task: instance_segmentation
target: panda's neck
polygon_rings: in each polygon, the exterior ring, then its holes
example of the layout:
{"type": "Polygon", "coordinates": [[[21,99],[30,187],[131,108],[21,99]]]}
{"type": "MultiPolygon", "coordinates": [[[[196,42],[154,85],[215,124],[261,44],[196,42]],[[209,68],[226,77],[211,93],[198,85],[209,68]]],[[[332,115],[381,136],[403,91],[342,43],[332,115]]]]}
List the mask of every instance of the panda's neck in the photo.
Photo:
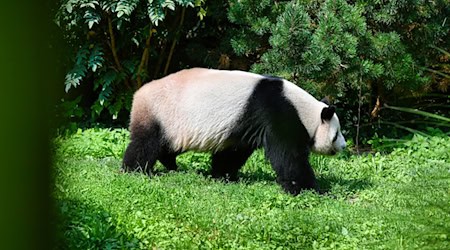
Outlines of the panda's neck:
{"type": "Polygon", "coordinates": [[[298,114],[301,121],[305,127],[308,133],[310,138],[313,138],[317,128],[321,122],[320,115],[323,108],[327,106],[327,105],[321,102],[316,99],[311,95],[296,85],[286,80],[283,80],[284,86],[283,91],[285,96],[293,105],[296,109],[298,114]]]}

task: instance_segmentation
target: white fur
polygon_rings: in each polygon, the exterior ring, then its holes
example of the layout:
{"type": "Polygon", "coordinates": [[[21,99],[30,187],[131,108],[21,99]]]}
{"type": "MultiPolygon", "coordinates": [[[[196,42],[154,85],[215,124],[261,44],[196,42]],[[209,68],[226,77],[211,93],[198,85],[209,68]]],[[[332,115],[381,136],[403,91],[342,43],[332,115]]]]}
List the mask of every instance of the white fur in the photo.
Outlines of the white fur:
{"type": "Polygon", "coordinates": [[[232,125],[236,123],[245,108],[246,103],[258,81],[263,77],[256,74],[239,71],[224,71],[194,68],[176,73],[149,83],[143,87],[139,91],[146,100],[150,111],[160,123],[174,150],[185,150],[215,151],[220,150],[224,145],[233,128],[232,125]]]}
{"type": "Polygon", "coordinates": [[[342,151],[346,147],[346,143],[344,137],[340,131],[340,127],[339,120],[335,113],[332,118],[328,121],[324,121],[318,126],[315,137],[315,142],[313,146],[312,145],[312,150],[317,153],[326,154],[330,154],[342,151]],[[337,139],[333,143],[333,139],[337,132],[338,134],[337,139]]]}
{"type": "MultiPolygon", "coordinates": [[[[161,79],[150,82],[137,91],[134,97],[134,102],[131,114],[131,121],[144,126],[148,125],[153,121],[159,122],[173,150],[178,151],[196,150],[203,151],[217,151],[226,146],[226,140],[229,136],[243,111],[257,83],[264,77],[256,74],[240,71],[230,71],[195,68],[175,73],[161,79]]],[[[337,140],[333,144],[332,139],[340,128],[338,119],[335,114],[330,121],[322,122],[321,117],[321,110],[328,105],[317,100],[308,93],[291,82],[283,80],[283,94],[296,108],[301,121],[304,125],[310,137],[315,139],[315,143],[312,148],[313,151],[326,154],[340,151],[345,145],[345,140],[340,132],[337,140]]],[[[252,141],[263,140],[264,128],[256,128],[254,134],[248,136],[252,141]]]]}
{"type": "Polygon", "coordinates": [[[296,85],[284,79],[284,94],[292,103],[297,110],[299,116],[301,121],[307,130],[310,138],[314,137],[317,128],[321,122],[321,112],[323,108],[328,106],[325,103],[321,102],[316,99],[311,95],[296,85]]]}
{"type": "Polygon", "coordinates": [[[345,148],[345,140],[340,131],[340,124],[337,116],[335,113],[329,121],[322,121],[321,116],[322,109],[329,106],[324,103],[319,101],[311,95],[291,82],[284,80],[284,94],[292,103],[297,110],[298,114],[310,137],[310,138],[314,138],[314,144],[312,147],[312,151],[323,154],[330,154],[334,152],[338,152],[345,148]],[[339,130],[337,140],[334,142],[332,141],[337,131],[339,130]]]}

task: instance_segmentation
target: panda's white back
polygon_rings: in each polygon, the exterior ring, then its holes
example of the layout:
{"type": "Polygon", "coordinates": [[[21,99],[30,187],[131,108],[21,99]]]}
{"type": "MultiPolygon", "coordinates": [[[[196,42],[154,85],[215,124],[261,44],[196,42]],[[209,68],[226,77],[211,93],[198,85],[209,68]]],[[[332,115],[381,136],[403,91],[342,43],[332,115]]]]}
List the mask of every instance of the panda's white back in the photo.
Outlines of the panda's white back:
{"type": "Polygon", "coordinates": [[[161,123],[161,127],[165,129],[164,133],[172,144],[172,149],[184,151],[188,150],[211,151],[216,151],[221,149],[237,121],[244,110],[245,106],[257,83],[263,76],[251,73],[239,71],[229,71],[193,68],[195,69],[184,70],[161,79],[149,83],[144,86],[135,94],[135,98],[145,99],[149,113],[155,116],[147,119],[155,119],[161,123]]]}

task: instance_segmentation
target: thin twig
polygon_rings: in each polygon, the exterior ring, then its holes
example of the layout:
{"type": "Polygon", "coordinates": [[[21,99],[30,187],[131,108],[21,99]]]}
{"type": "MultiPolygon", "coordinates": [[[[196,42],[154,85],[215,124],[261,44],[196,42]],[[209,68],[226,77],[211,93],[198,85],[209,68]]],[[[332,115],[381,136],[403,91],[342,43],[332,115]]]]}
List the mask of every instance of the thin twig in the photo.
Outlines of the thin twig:
{"type": "Polygon", "coordinates": [[[153,75],[153,79],[157,78],[159,75],[159,74],[163,60],[166,49],[167,44],[167,40],[164,40],[161,46],[159,57],[157,62],[156,65],[153,75]]]}
{"type": "Polygon", "coordinates": [[[145,48],[142,55],[141,60],[137,73],[137,88],[140,88],[142,85],[142,81],[141,74],[145,64],[148,62],[149,51],[151,38],[153,33],[152,25],[150,25],[149,31],[149,35],[146,41],[145,48]]]}
{"type": "Polygon", "coordinates": [[[175,46],[178,40],[181,30],[181,28],[184,22],[185,13],[186,9],[184,6],[182,10],[181,17],[179,27],[173,41],[170,49],[167,61],[165,67],[164,71],[164,75],[167,75],[168,69],[174,52],[175,46]]]}
{"type": "Polygon", "coordinates": [[[358,155],[359,153],[359,138],[360,128],[361,112],[362,94],[362,78],[360,75],[359,84],[358,102],[358,114],[357,125],[356,140],[355,144],[357,152],[358,155]]]}
{"type": "Polygon", "coordinates": [[[117,67],[119,71],[122,71],[123,69],[118,58],[116,47],[115,37],[114,34],[113,30],[111,17],[108,14],[108,28],[110,36],[111,47],[112,55],[113,53],[113,58],[117,67]]]}
{"type": "MultiPolygon", "coordinates": [[[[112,21],[110,16],[109,14],[107,15],[108,19],[108,28],[110,36],[111,51],[113,55],[113,58],[117,68],[120,72],[123,72],[123,68],[121,64],[117,54],[116,43],[112,25],[112,21]]],[[[131,86],[127,78],[125,78],[124,81],[127,87],[127,88],[131,89],[131,86]]]]}

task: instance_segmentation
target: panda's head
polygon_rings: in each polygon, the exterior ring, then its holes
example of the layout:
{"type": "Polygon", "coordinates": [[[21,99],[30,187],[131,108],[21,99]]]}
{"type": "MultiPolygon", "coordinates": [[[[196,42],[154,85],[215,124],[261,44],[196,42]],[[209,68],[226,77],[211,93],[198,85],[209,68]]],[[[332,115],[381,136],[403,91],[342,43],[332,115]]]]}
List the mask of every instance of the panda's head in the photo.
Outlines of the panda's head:
{"type": "Polygon", "coordinates": [[[341,151],[346,147],[346,143],[344,138],[340,130],[340,125],[339,120],[335,112],[335,106],[327,106],[322,109],[321,114],[321,122],[317,128],[313,138],[312,147],[311,146],[312,151],[320,154],[331,155],[341,151]]]}

